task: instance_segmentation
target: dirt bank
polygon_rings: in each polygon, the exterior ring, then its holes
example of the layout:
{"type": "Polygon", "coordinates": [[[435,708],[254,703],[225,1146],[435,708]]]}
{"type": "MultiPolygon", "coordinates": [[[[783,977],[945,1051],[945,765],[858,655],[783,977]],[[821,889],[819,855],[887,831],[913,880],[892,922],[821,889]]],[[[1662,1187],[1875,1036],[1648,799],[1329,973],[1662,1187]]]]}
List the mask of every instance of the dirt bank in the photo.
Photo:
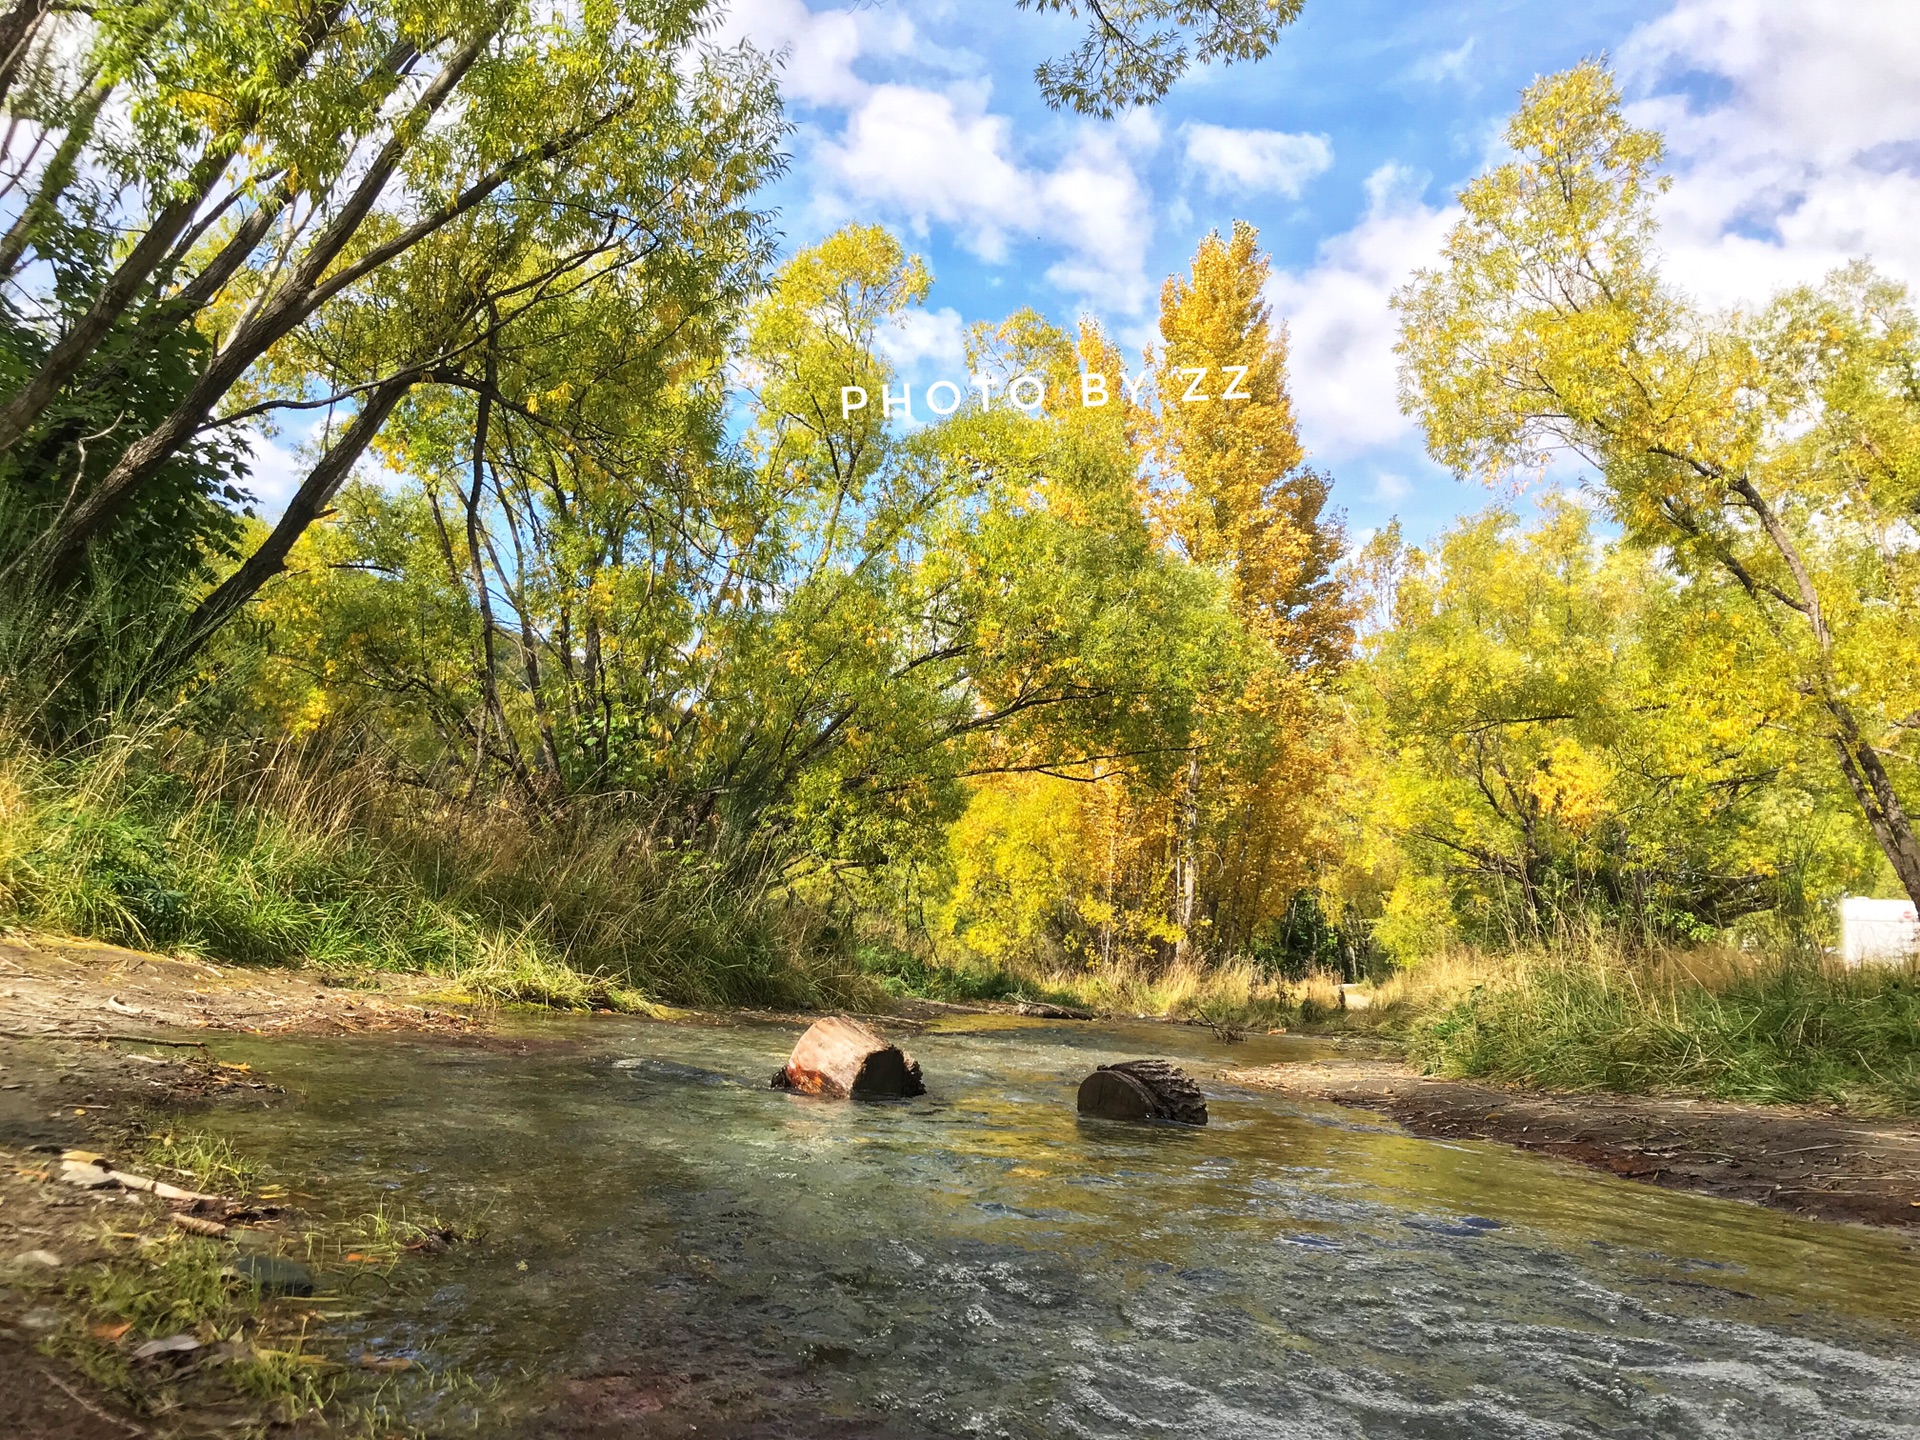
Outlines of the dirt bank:
{"type": "Polygon", "coordinates": [[[0,939],[0,1033],[10,1038],[146,1036],[157,1027],[223,1029],[263,1033],[301,1030],[328,1033],[400,1029],[461,1030],[476,1023],[468,1007],[439,993],[445,984],[423,976],[305,969],[249,969],[147,953],[93,942],[40,935],[10,934],[0,939]]]}
{"type": "Polygon", "coordinates": [[[1231,1071],[1221,1077],[1235,1083],[1384,1112],[1418,1135],[1491,1140],[1601,1168],[1637,1181],[1753,1202],[1805,1215],[1920,1230],[1920,1127],[1910,1122],[1856,1118],[1802,1107],[1769,1107],[1679,1098],[1546,1093],[1420,1076],[1404,1065],[1378,1060],[1332,1060],[1231,1071]]]}

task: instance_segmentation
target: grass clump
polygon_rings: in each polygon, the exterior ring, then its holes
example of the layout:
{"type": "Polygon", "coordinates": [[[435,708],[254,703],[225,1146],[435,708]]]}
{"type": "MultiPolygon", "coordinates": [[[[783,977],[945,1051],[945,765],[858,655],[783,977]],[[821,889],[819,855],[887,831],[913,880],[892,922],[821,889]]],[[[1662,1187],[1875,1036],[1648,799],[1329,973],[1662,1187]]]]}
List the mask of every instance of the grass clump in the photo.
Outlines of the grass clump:
{"type": "Polygon", "coordinates": [[[79,1268],[66,1284],[83,1317],[59,1333],[52,1346],[90,1380],[145,1415],[169,1414],[240,1395],[258,1407],[263,1420],[285,1424],[323,1409],[335,1391],[337,1365],[306,1350],[306,1318],[278,1314],[254,1287],[223,1274],[232,1257],[231,1245],[176,1233],[126,1241],[124,1236],[106,1257],[79,1268]],[[202,1346],[179,1363],[137,1362],[131,1358],[141,1341],[185,1334],[202,1346]]]}
{"type": "Polygon", "coordinates": [[[1670,1092],[1766,1103],[1824,1103],[1868,1113],[1920,1114],[1920,971],[1908,966],[1849,969],[1812,955],[1753,956],[1732,951],[1658,952],[1635,956],[1591,945],[1519,955],[1466,990],[1429,1005],[1407,1031],[1411,1055],[1429,1071],[1573,1091],[1670,1092]]]}
{"type": "Polygon", "coordinates": [[[0,731],[0,922],[244,964],[301,963],[358,970],[438,972],[481,1000],[583,1008],[642,1009],[650,998],[686,1005],[826,1006],[872,990],[814,910],[778,893],[751,864],[659,845],[620,809],[583,802],[558,815],[454,800],[437,788],[413,783],[364,754],[344,756],[317,741],[269,746],[202,745],[181,734],[122,735],[54,758],[0,731]]]}
{"type": "Polygon", "coordinates": [[[185,1178],[192,1188],[237,1200],[259,1195],[269,1176],[266,1167],[240,1153],[229,1139],[187,1127],[170,1125],[149,1134],[141,1156],[147,1166],[185,1178]]]}

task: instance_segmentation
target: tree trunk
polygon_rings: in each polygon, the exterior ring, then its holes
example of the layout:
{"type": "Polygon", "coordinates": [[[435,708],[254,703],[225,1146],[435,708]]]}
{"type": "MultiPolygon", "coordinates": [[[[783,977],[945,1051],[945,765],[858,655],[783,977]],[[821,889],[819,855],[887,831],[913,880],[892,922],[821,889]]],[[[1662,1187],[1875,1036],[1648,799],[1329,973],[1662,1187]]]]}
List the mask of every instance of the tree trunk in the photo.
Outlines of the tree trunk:
{"type": "Polygon", "coordinates": [[[411,377],[391,379],[367,396],[355,417],[297,490],[266,540],[229,577],[204,598],[189,617],[167,654],[169,663],[161,667],[163,674],[176,673],[179,665],[184,664],[272,578],[285,568],[286,558],[301,534],[319,517],[401,398],[413,386],[411,377]]]}
{"type": "Polygon", "coordinates": [[[1190,958],[1193,950],[1192,931],[1196,910],[1198,859],[1198,795],[1200,779],[1200,756],[1197,747],[1190,756],[1180,804],[1180,828],[1177,864],[1178,884],[1176,921],[1180,932],[1175,947],[1174,958],[1176,965],[1190,958]]]}
{"type": "Polygon", "coordinates": [[[128,499],[172,458],[258,358],[358,274],[405,250],[474,203],[504,183],[511,172],[504,169],[372,253],[330,275],[335,260],[360,228],[411,145],[411,138],[435,115],[479,57],[494,31],[491,27],[456,50],[418,98],[394,135],[372,160],[351,195],[288,276],[225,345],[187,395],[155,429],[128,447],[111,469],[64,519],[48,543],[45,568],[55,580],[75,572],[90,541],[117,516],[128,499]]]}
{"type": "Polygon", "coordinates": [[[4,100],[21,71],[43,18],[51,8],[51,0],[19,0],[0,17],[0,101],[4,100]]]}
{"type": "Polygon", "coordinates": [[[1205,1101],[1197,1086],[1183,1071],[1163,1060],[1147,1059],[1100,1066],[1081,1083],[1077,1096],[1078,1113],[1099,1118],[1127,1120],[1163,1120],[1202,1127],[1209,1121],[1205,1101]]]}
{"type": "MultiPolygon", "coordinates": [[[[56,343],[27,382],[0,409],[0,452],[11,448],[34,424],[135,300],[239,152],[260,117],[263,99],[257,96],[244,106],[226,132],[214,138],[184,179],[176,198],[160,210],[108,279],[90,307],[56,343]]],[[[309,15],[295,51],[282,59],[271,81],[282,86],[302,71],[329,31],[342,6],[336,2],[309,15]]]]}
{"type": "Polygon", "coordinates": [[[906,1098],[926,1093],[918,1062],[870,1029],[849,1018],[835,1016],[817,1022],[805,1032],[793,1050],[786,1066],[773,1077],[772,1086],[800,1093],[841,1098],[906,1098]]]}
{"type": "Polygon", "coordinates": [[[1920,843],[1916,843],[1913,826],[1897,795],[1877,750],[1861,738],[1849,710],[1838,701],[1829,701],[1829,709],[1840,722],[1833,740],[1842,771],[1877,841],[1910,899],[1920,906],[1920,843]]]}
{"type": "MultiPolygon", "coordinates": [[[[1800,597],[1800,613],[1809,626],[1820,657],[1821,669],[1814,682],[1824,707],[1836,724],[1832,738],[1844,775],[1878,843],[1909,897],[1920,906],[1920,843],[1876,748],[1863,735],[1851,708],[1840,698],[1832,669],[1832,637],[1811,571],[1782,520],[1754,483],[1743,475],[1729,485],[1760,521],[1761,526],[1791,574],[1800,597]]],[[[1751,594],[1752,582],[1736,575],[1751,594]]]]}

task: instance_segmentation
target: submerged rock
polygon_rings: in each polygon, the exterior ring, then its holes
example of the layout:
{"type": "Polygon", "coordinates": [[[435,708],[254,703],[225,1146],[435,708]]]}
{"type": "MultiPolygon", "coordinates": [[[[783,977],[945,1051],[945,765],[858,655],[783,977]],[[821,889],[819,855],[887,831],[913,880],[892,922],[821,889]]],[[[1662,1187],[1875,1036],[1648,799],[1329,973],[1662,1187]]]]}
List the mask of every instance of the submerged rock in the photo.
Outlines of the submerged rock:
{"type": "Polygon", "coordinates": [[[1144,1059],[1101,1066],[1086,1078],[1079,1087],[1077,1103],[1079,1113],[1100,1118],[1127,1120],[1161,1120],[1202,1127],[1209,1121],[1205,1101],[1196,1084],[1180,1069],[1160,1059],[1144,1059]]]}
{"type": "Polygon", "coordinates": [[[797,1042],[785,1067],[772,1078],[772,1086],[806,1094],[843,1098],[905,1098],[926,1093],[918,1062],[872,1030],[848,1017],[834,1016],[814,1023],[797,1042]]]}
{"type": "Polygon", "coordinates": [[[221,1272],[224,1277],[244,1281],[256,1286],[262,1295],[306,1297],[314,1294],[315,1286],[313,1274],[304,1265],[278,1257],[259,1255],[240,1255],[221,1272]]]}

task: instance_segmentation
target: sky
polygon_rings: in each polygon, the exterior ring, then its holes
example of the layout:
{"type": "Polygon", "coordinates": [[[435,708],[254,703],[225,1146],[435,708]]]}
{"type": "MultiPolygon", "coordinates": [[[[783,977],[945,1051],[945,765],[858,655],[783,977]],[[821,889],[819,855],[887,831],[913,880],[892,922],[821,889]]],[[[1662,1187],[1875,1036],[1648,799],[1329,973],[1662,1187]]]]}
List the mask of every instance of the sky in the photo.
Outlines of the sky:
{"type": "Polygon", "coordinates": [[[1920,0],[1550,0],[1312,0],[1266,61],[1188,74],[1160,106],[1105,122],[1049,113],[1031,80],[1034,64],[1077,40],[1078,22],[1019,11],[1013,0],[733,0],[720,36],[782,54],[793,163],[771,196],[789,252],[851,221],[885,223],[929,263],[936,280],[925,308],[887,340],[893,359],[921,387],[946,375],[964,381],[963,327],[1030,305],[1062,325],[1092,314],[1126,343],[1130,359],[1154,339],[1158,290],[1209,230],[1251,220],[1275,265],[1268,298],[1291,336],[1291,385],[1310,462],[1328,472],[1356,537],[1399,515],[1410,539],[1423,539],[1493,497],[1433,465],[1397,402],[1390,292],[1439,251],[1459,185],[1502,156],[1501,129],[1529,80],[1599,54],[1615,65],[1635,119],[1667,133],[1673,186],[1662,202],[1662,247],[1670,277],[1711,305],[1753,304],[1860,255],[1920,287],[1920,0]]]}
{"type": "MultiPolygon", "coordinates": [[[[1666,273],[1710,305],[1754,304],[1860,255],[1920,288],[1920,0],[1311,0],[1270,57],[1256,64],[1191,72],[1159,106],[1104,122],[1048,112],[1031,79],[1035,63],[1074,44],[1079,22],[1021,11],[1012,0],[721,0],[729,7],[712,43],[747,42],[782,57],[792,165],[769,195],[788,254],[853,221],[885,223],[929,263],[936,280],[927,305],[887,339],[888,351],[919,394],[943,376],[964,382],[963,329],[1030,305],[1064,326],[1091,314],[1126,344],[1131,361],[1154,339],[1158,290],[1209,230],[1251,220],[1275,266],[1269,297],[1291,340],[1291,385],[1309,461],[1329,474],[1356,541],[1396,515],[1417,542],[1493,497],[1433,466],[1397,402],[1390,293],[1439,252],[1459,185],[1502,157],[1501,128],[1529,80],[1599,54],[1615,65],[1635,119],[1667,134],[1672,186],[1661,202],[1666,273]]],[[[257,444],[254,488],[270,514],[305,473],[298,430],[257,444]]]]}

